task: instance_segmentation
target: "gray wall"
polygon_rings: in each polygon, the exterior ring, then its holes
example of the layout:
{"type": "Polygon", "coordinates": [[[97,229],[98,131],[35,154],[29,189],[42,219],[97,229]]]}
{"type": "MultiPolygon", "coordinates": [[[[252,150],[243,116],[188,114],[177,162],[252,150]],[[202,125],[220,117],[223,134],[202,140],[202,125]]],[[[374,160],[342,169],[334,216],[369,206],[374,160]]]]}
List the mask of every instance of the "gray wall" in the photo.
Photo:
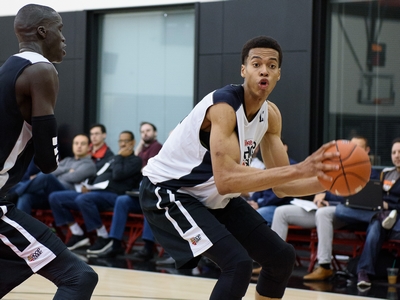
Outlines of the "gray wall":
{"type": "Polygon", "coordinates": [[[310,117],[311,60],[312,24],[312,0],[257,0],[245,1],[244,0],[219,2],[201,3],[199,7],[198,66],[198,85],[197,96],[199,100],[211,91],[230,83],[240,83],[244,80],[240,77],[241,55],[242,45],[249,39],[259,35],[266,35],[275,38],[280,44],[283,50],[283,61],[281,73],[281,79],[268,99],[277,104],[281,111],[283,122],[283,136],[289,147],[289,155],[297,161],[303,160],[309,153],[310,117]]]}
{"type": "MultiPolygon", "coordinates": [[[[301,161],[309,154],[310,124],[311,49],[312,35],[312,0],[242,0],[232,1],[201,3],[196,4],[198,20],[197,53],[197,69],[195,87],[195,103],[211,91],[230,83],[241,83],[240,70],[241,63],[240,58],[242,45],[250,38],[260,35],[268,35],[278,40],[283,50],[283,62],[280,81],[269,99],[277,104],[281,111],[283,120],[283,136],[289,146],[289,155],[296,160],[301,161]]],[[[72,136],[85,130],[92,121],[95,100],[85,96],[93,94],[89,92],[95,90],[95,82],[89,82],[89,71],[85,67],[90,60],[86,45],[93,40],[94,33],[87,34],[87,12],[69,12],[60,14],[63,19],[64,27],[63,32],[67,41],[67,55],[62,63],[56,66],[59,71],[60,89],[56,110],[56,115],[61,133],[59,142],[65,145],[64,149],[69,149],[72,136]],[[90,102],[90,107],[85,110],[90,102]]],[[[13,17],[1,17],[0,22],[0,39],[2,43],[0,50],[0,63],[4,62],[8,56],[18,51],[18,45],[13,30],[13,17]]],[[[96,78],[95,74],[91,73],[92,78],[96,78]]]]}

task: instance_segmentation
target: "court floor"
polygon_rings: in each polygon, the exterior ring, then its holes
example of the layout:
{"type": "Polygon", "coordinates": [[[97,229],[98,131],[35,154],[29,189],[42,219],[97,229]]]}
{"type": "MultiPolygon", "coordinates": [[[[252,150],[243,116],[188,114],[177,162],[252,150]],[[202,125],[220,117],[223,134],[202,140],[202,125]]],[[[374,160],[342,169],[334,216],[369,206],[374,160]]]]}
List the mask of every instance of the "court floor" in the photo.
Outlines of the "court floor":
{"type": "MultiPolygon", "coordinates": [[[[216,279],[205,278],[181,275],[124,269],[109,267],[93,266],[99,277],[99,281],[92,297],[93,300],[127,299],[144,300],[204,300],[208,298],[215,283],[216,279]]],[[[34,275],[3,298],[5,300],[13,299],[24,300],[51,300],[56,289],[54,285],[50,282],[38,275],[34,275]]],[[[374,298],[306,290],[291,288],[287,288],[284,298],[284,300],[323,300],[380,299],[374,298]]],[[[255,284],[250,284],[246,295],[243,299],[247,300],[254,299],[255,284]]]]}

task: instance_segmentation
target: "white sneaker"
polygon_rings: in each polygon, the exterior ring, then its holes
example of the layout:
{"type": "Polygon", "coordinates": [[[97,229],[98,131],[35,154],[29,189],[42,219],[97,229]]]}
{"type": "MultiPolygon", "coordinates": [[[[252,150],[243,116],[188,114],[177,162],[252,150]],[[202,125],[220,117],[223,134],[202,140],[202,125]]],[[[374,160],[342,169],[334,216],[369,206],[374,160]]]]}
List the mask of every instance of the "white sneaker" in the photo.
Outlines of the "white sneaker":
{"type": "Polygon", "coordinates": [[[155,262],[157,266],[158,265],[166,265],[175,264],[175,260],[171,257],[168,257],[168,258],[160,260],[158,260],[155,262]]]}
{"type": "Polygon", "coordinates": [[[392,228],[396,222],[397,218],[397,210],[392,210],[388,216],[382,221],[382,226],[383,228],[388,230],[392,229],[392,228]]]}

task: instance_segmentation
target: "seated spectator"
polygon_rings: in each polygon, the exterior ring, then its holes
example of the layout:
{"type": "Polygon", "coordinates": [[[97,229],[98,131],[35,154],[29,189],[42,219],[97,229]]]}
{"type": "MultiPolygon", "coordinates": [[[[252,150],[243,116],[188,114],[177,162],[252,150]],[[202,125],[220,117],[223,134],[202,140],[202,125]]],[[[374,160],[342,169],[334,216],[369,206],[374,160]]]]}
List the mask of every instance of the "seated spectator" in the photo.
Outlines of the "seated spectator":
{"type": "MultiPolygon", "coordinates": [[[[319,265],[313,272],[303,277],[304,280],[323,280],[332,276],[333,272],[331,268],[332,247],[333,233],[334,229],[340,228],[346,225],[346,223],[336,218],[335,215],[336,206],[339,202],[343,202],[344,198],[343,198],[327,192],[315,195],[313,202],[317,205],[318,209],[307,212],[306,210],[301,207],[293,205],[286,205],[278,207],[275,211],[271,228],[283,239],[286,240],[289,225],[295,225],[307,228],[317,228],[318,242],[317,258],[319,265]]],[[[361,147],[368,153],[370,150],[367,139],[364,137],[358,136],[351,139],[351,141],[361,147]]],[[[376,171],[371,171],[371,177],[379,176],[376,171]]]]}
{"type": "MultiPolygon", "coordinates": [[[[129,213],[143,214],[142,213],[138,197],[134,197],[127,195],[121,195],[116,198],[110,231],[108,240],[107,238],[106,241],[107,243],[111,242],[112,246],[102,251],[98,251],[95,255],[91,255],[103,258],[107,258],[114,257],[120,254],[123,254],[125,250],[122,245],[122,240],[124,235],[125,227],[129,213]]],[[[143,231],[142,239],[145,235],[143,231]]],[[[150,232],[150,233],[152,237],[152,233],[150,232]]]]}
{"type": "Polygon", "coordinates": [[[147,122],[142,122],[140,125],[140,129],[141,139],[136,149],[135,150],[135,154],[141,158],[143,167],[147,165],[148,160],[154,156],[159,152],[163,145],[157,141],[157,129],[155,125],[151,123],[147,122]]]}
{"type": "Polygon", "coordinates": [[[105,140],[107,135],[105,126],[102,124],[93,124],[90,129],[90,142],[91,140],[90,149],[90,153],[93,160],[96,165],[97,170],[100,170],[104,164],[110,160],[114,155],[113,151],[106,145],[105,140]]]}
{"type": "Polygon", "coordinates": [[[83,134],[79,134],[74,137],[72,145],[72,150],[75,157],[67,157],[62,160],[55,171],[49,174],[39,173],[36,175],[31,176],[32,179],[25,181],[23,184],[19,185],[16,191],[19,196],[17,207],[28,214],[31,214],[31,209],[46,209],[50,208],[48,200],[49,194],[54,191],[71,190],[75,189],[74,185],[82,182],[87,178],[92,176],[96,173],[96,169],[95,165],[88,154],[89,146],[89,138],[83,134]]]}
{"type": "MultiPolygon", "coordinates": [[[[124,252],[124,248],[122,246],[122,241],[126,222],[129,213],[142,213],[138,197],[134,197],[129,195],[121,195],[116,199],[113,217],[109,235],[109,239],[112,243],[111,247],[102,251],[94,253],[90,255],[104,258],[107,257],[114,257],[124,252]]],[[[142,167],[144,167],[149,159],[158,153],[162,146],[157,140],[157,130],[154,124],[147,122],[141,122],[140,127],[141,139],[135,151],[135,154],[142,159],[142,167]]],[[[142,258],[142,250],[134,254],[141,260],[147,260],[153,257],[152,253],[154,244],[154,237],[146,220],[144,218],[144,230],[143,228],[142,238],[145,243],[145,247],[142,249],[151,249],[148,253],[150,254],[142,258]]]]}
{"type": "Polygon", "coordinates": [[[119,137],[119,152],[97,172],[96,177],[91,181],[87,187],[84,185],[81,192],[69,191],[64,191],[54,192],[50,194],[49,199],[50,205],[55,219],[56,225],[60,226],[64,225],[68,225],[73,235],[67,243],[67,247],[71,250],[84,246],[89,245],[89,240],[84,234],[83,230],[76,222],[70,210],[76,210],[81,212],[88,232],[95,229],[98,237],[95,242],[87,251],[88,254],[93,254],[104,251],[112,246],[112,242],[108,238],[108,233],[101,219],[100,212],[113,209],[118,195],[125,194],[126,191],[138,188],[142,177],[141,171],[142,163],[141,159],[135,155],[133,151],[135,143],[133,132],[127,131],[123,131],[119,137]]]}
{"type": "MultiPolygon", "coordinates": [[[[276,196],[272,189],[268,189],[263,191],[259,191],[252,194],[248,202],[267,222],[269,226],[271,226],[273,217],[275,210],[278,206],[289,204],[293,198],[290,197],[280,198],[276,196]]],[[[295,164],[298,163],[289,157],[290,164],[295,164]]],[[[288,147],[286,143],[282,140],[283,144],[286,148],[286,152],[288,151],[288,147]]]]}
{"type": "Polygon", "coordinates": [[[375,270],[377,258],[385,239],[389,237],[392,228],[396,231],[400,231],[400,222],[398,222],[398,216],[397,212],[400,208],[400,138],[396,138],[392,143],[391,156],[394,167],[383,169],[381,176],[382,186],[383,210],[379,212],[350,208],[343,205],[338,206],[335,215],[339,219],[351,223],[363,222],[368,224],[366,239],[364,246],[357,268],[358,279],[357,280],[357,285],[362,288],[371,286],[370,276],[375,274],[375,270]]]}
{"type": "Polygon", "coordinates": [[[35,164],[33,159],[32,159],[29,165],[20,182],[18,183],[8,191],[6,196],[3,198],[7,201],[17,204],[18,198],[19,198],[19,194],[22,194],[23,189],[25,189],[25,183],[29,181],[35,177],[40,171],[40,170],[35,164]]]}

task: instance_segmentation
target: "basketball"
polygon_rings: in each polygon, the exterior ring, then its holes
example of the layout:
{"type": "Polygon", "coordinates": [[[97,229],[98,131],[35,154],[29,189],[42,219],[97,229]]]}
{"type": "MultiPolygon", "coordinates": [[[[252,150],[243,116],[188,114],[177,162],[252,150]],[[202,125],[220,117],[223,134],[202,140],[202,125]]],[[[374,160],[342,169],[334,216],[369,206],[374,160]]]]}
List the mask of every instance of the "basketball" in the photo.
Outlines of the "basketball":
{"type": "Polygon", "coordinates": [[[337,140],[335,144],[329,148],[324,152],[339,152],[340,156],[324,160],[323,163],[332,164],[339,164],[339,170],[325,172],[327,175],[332,177],[333,181],[328,181],[318,177],[321,184],[329,191],[333,194],[340,196],[347,196],[355,194],[365,187],[370,178],[371,168],[370,158],[365,150],[353,143],[347,140],[337,140]]]}

